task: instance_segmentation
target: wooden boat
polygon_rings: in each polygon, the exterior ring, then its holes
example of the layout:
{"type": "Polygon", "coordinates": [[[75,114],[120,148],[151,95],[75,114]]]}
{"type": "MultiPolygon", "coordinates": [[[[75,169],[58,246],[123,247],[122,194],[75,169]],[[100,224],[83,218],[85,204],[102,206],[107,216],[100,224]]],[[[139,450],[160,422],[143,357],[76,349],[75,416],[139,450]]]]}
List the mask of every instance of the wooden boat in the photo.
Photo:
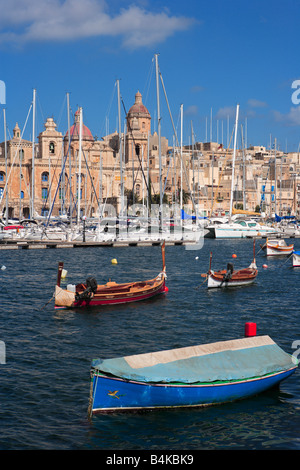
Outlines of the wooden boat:
{"type": "Polygon", "coordinates": [[[234,267],[232,263],[227,264],[227,269],[216,271],[211,270],[212,253],[210,253],[210,259],[209,270],[207,274],[202,276],[207,276],[208,288],[233,287],[248,285],[254,282],[258,274],[258,272],[255,260],[255,241],[253,249],[254,253],[254,257],[252,262],[248,268],[238,270],[234,270],[234,267]]]}
{"type": "Polygon", "coordinates": [[[63,268],[63,262],[59,263],[57,280],[57,284],[55,288],[55,308],[67,308],[93,306],[118,304],[138,301],[148,299],[157,295],[169,291],[165,284],[166,275],[165,256],[165,242],[163,242],[162,247],[163,270],[153,279],[144,281],[130,282],[119,284],[115,282],[108,282],[103,285],[98,285],[95,279],[91,277],[87,279],[85,284],[83,283],[78,284],[71,289],[72,286],[67,286],[67,290],[60,287],[61,275],[63,268]]]}
{"type": "Polygon", "coordinates": [[[284,239],[267,239],[266,244],[266,255],[269,256],[276,256],[289,255],[293,252],[294,246],[294,244],[287,245],[284,239]]]}
{"type": "Polygon", "coordinates": [[[284,352],[269,336],[254,336],[239,339],[189,347],[103,360],[99,359],[93,360],[91,366],[91,384],[89,408],[89,414],[122,411],[205,406],[225,403],[247,398],[258,394],[278,384],[289,376],[296,370],[298,363],[297,359],[284,352]]]}
{"type": "Polygon", "coordinates": [[[292,254],[292,266],[295,267],[300,267],[300,251],[293,251],[292,254]]]}

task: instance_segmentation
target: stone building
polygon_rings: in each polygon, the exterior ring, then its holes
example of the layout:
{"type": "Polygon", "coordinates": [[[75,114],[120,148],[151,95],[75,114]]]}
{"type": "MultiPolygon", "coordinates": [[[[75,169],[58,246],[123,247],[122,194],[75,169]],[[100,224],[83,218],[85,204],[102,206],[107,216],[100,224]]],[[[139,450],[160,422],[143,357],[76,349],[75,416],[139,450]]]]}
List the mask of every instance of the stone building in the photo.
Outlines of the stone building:
{"type": "MultiPolygon", "coordinates": [[[[4,142],[0,143],[0,207],[0,213],[4,214],[7,204],[9,218],[32,218],[31,208],[34,207],[34,219],[38,216],[69,214],[71,208],[73,217],[77,216],[80,202],[80,214],[90,217],[119,214],[122,207],[122,181],[125,196],[134,194],[133,202],[146,202],[149,187],[152,195],[159,194],[161,176],[163,189],[171,206],[176,203],[180,204],[182,195],[187,208],[191,213],[196,205],[198,214],[206,216],[229,213],[231,191],[233,148],[226,149],[217,142],[200,142],[180,148],[170,147],[167,138],[161,137],[160,147],[157,132],[151,133],[151,115],[143,103],[141,94],[137,91],[134,103],[126,115],[126,130],[120,135],[116,131],[97,140],[83,121],[82,130],[81,153],[79,148],[80,126],[80,111],[76,111],[73,124],[65,135],[58,131],[53,118],[48,118],[44,124],[45,128],[38,136],[33,150],[33,143],[22,138],[18,123],[14,129],[12,138],[6,142],[6,160],[4,142]],[[162,170],[160,176],[159,147],[161,151],[162,170]],[[114,213],[110,214],[109,208],[114,208],[114,213]],[[195,204],[190,203],[192,197],[195,204]]],[[[300,153],[288,154],[277,151],[276,155],[260,145],[245,149],[238,149],[236,155],[233,200],[234,207],[254,211],[259,207],[269,215],[275,213],[300,215],[300,153]]]]}
{"type": "MultiPolygon", "coordinates": [[[[147,197],[147,185],[151,184],[153,195],[159,191],[158,137],[156,133],[151,136],[151,115],[143,104],[141,95],[138,91],[135,96],[135,102],[128,112],[126,118],[127,128],[125,134],[120,135],[116,132],[98,139],[93,136],[90,129],[82,122],[81,152],[79,152],[80,122],[80,112],[76,111],[73,124],[64,135],[56,129],[56,124],[52,118],[47,118],[44,129],[38,136],[33,150],[33,142],[22,139],[20,129],[16,123],[12,139],[7,141],[7,156],[5,160],[5,143],[0,143],[0,196],[2,196],[0,211],[5,213],[6,197],[6,186],[8,189],[8,218],[31,218],[30,209],[33,201],[34,212],[33,218],[40,216],[68,214],[71,206],[73,217],[78,207],[78,183],[80,183],[80,214],[90,217],[106,213],[105,207],[113,206],[118,214],[121,206],[121,176],[120,153],[122,157],[124,189],[133,192],[138,200],[147,197]]],[[[162,137],[161,152],[165,162],[168,148],[168,140],[162,137]]]]}

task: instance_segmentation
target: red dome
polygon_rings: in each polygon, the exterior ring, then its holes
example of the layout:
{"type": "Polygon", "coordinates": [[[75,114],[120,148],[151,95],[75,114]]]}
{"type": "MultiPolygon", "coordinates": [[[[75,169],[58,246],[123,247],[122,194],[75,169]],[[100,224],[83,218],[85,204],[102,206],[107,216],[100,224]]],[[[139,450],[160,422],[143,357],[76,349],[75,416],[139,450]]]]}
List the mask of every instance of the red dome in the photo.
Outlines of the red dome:
{"type": "Polygon", "coordinates": [[[147,114],[150,118],[150,114],[146,107],[143,105],[142,100],[142,96],[140,92],[137,92],[135,96],[135,104],[129,109],[128,114],[128,115],[137,114],[147,114]]]}
{"type": "MultiPolygon", "coordinates": [[[[79,140],[80,128],[80,121],[79,123],[80,116],[79,111],[78,109],[75,113],[75,121],[73,125],[71,126],[70,130],[70,138],[73,140],[79,140]]],[[[94,141],[93,135],[92,134],[88,127],[86,126],[82,123],[82,140],[85,140],[94,141]]],[[[67,131],[65,137],[66,138],[67,138],[69,134],[68,133],[69,131],[67,131]]]]}

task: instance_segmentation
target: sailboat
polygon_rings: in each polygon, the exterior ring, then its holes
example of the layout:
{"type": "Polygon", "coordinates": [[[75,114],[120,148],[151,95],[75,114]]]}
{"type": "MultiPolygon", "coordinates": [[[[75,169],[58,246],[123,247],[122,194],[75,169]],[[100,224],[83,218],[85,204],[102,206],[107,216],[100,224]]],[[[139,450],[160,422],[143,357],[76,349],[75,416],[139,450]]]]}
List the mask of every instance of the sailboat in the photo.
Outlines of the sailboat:
{"type": "Polygon", "coordinates": [[[238,217],[238,214],[234,215],[233,202],[234,182],[236,151],[237,134],[239,111],[239,104],[237,104],[236,112],[235,127],[234,146],[232,164],[230,207],[229,220],[224,223],[209,224],[206,228],[205,238],[250,238],[260,236],[264,237],[277,234],[277,230],[273,228],[258,222],[253,218],[253,213],[248,217],[238,217]]]}

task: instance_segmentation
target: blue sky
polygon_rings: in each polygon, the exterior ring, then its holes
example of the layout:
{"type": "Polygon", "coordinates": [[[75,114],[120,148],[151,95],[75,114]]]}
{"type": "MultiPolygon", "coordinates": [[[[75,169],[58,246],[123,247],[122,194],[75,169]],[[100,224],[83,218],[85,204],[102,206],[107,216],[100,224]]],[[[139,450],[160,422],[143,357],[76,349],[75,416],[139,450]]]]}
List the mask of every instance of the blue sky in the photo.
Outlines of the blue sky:
{"type": "MultiPolygon", "coordinates": [[[[99,139],[106,131],[115,132],[117,124],[117,93],[115,83],[119,78],[122,98],[127,112],[134,101],[135,93],[139,90],[152,117],[152,130],[156,129],[157,112],[154,55],[158,54],[159,67],[162,75],[173,119],[180,139],[180,105],[183,104],[184,116],[183,143],[191,142],[191,126],[197,141],[209,140],[211,113],[213,140],[221,142],[223,129],[223,144],[227,144],[227,124],[229,115],[229,135],[233,130],[236,105],[240,105],[240,123],[245,131],[247,122],[247,144],[269,146],[276,138],[278,148],[297,152],[300,140],[300,105],[292,103],[292,82],[300,78],[299,57],[299,38],[300,2],[291,0],[185,0],[135,0],[131,2],[117,0],[0,0],[0,79],[6,84],[6,120],[11,134],[16,121],[23,130],[32,99],[33,88],[37,90],[37,134],[44,129],[43,123],[47,117],[53,117],[58,125],[58,130],[65,133],[67,129],[66,92],[70,93],[71,108],[74,113],[79,105],[83,107],[84,122],[99,139]]],[[[162,88],[160,88],[162,135],[173,142],[171,121],[162,88]]],[[[30,117],[23,136],[30,139],[32,117],[30,117]]],[[[4,140],[2,108],[0,122],[0,141],[4,140]]]]}

